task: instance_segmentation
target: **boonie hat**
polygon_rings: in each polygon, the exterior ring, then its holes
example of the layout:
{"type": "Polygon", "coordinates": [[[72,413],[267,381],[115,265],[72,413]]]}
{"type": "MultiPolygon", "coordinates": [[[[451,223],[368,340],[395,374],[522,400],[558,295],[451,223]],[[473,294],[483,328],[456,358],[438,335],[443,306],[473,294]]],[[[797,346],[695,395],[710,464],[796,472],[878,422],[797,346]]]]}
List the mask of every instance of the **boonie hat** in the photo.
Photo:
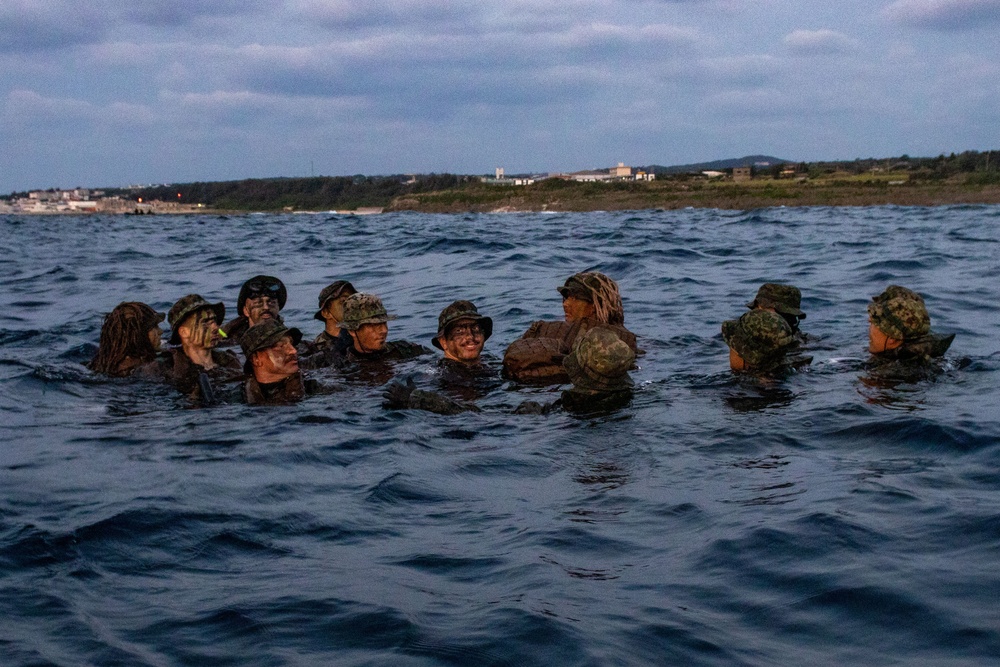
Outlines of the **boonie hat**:
{"type": "Polygon", "coordinates": [[[599,288],[599,284],[595,278],[596,274],[592,272],[581,272],[569,277],[562,286],[556,288],[563,298],[572,297],[589,302],[593,302],[593,294],[594,290],[599,288]]]}
{"type": "Polygon", "coordinates": [[[287,300],[287,291],[285,285],[276,277],[264,275],[258,275],[251,278],[244,283],[239,293],[237,304],[237,315],[242,316],[244,307],[246,300],[252,296],[265,294],[277,300],[280,310],[284,307],[287,300]]]}
{"type": "Polygon", "coordinates": [[[930,331],[930,318],[923,299],[918,293],[901,286],[890,285],[884,292],[872,298],[872,302],[867,307],[872,322],[878,329],[891,338],[905,341],[925,335],[930,331]]]}
{"type": "Polygon", "coordinates": [[[286,327],[282,322],[274,319],[267,319],[249,328],[241,338],[241,348],[246,360],[244,366],[245,371],[249,376],[252,372],[251,356],[256,352],[267,349],[277,344],[282,337],[286,335],[290,337],[294,346],[298,345],[302,338],[302,334],[299,329],[286,327]]]}
{"type": "Polygon", "coordinates": [[[322,312],[328,301],[340,297],[345,291],[349,291],[350,295],[358,292],[349,281],[343,280],[338,280],[324,288],[320,293],[318,303],[318,309],[314,316],[315,320],[325,321],[322,312]]]}
{"type": "Polygon", "coordinates": [[[776,361],[795,340],[792,329],[780,314],[763,310],[752,310],[742,315],[738,320],[729,320],[722,323],[722,334],[725,341],[749,366],[757,368],[765,367],[771,362],[776,361]]]}
{"type": "Polygon", "coordinates": [[[361,325],[382,323],[396,319],[396,315],[388,315],[380,298],[372,294],[356,293],[347,298],[344,303],[344,317],[340,327],[350,331],[356,331],[361,325]]]}
{"type": "Polygon", "coordinates": [[[493,322],[490,317],[481,315],[476,307],[471,301],[460,300],[454,302],[441,311],[439,318],[439,325],[437,333],[431,342],[437,349],[442,349],[438,337],[446,337],[448,329],[454,324],[462,320],[474,320],[483,331],[484,341],[490,338],[493,328],[493,322]]]}
{"type": "Polygon", "coordinates": [[[772,283],[765,283],[759,289],[754,300],[747,304],[747,308],[772,308],[779,313],[796,316],[801,319],[806,319],[806,314],[800,309],[801,301],[801,291],[796,287],[791,285],[772,283]]]}
{"type": "Polygon", "coordinates": [[[225,320],[226,309],[223,303],[211,304],[198,294],[190,294],[179,299],[170,309],[167,318],[172,330],[169,342],[174,345],[181,344],[178,328],[190,315],[202,309],[211,309],[215,312],[217,323],[221,325],[225,320]]]}
{"type": "Polygon", "coordinates": [[[563,366],[573,385],[573,391],[592,393],[620,391],[632,388],[633,382],[627,373],[634,363],[635,352],[611,330],[605,327],[594,327],[578,337],[574,344],[573,349],[563,360],[563,366]]]}

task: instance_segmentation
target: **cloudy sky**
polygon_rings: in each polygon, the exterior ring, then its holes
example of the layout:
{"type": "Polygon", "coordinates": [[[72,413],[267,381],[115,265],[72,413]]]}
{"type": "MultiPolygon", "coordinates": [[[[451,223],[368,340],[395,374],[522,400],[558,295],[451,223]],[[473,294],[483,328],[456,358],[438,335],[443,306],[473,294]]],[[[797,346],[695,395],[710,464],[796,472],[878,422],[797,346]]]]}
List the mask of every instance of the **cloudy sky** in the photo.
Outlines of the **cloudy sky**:
{"type": "Polygon", "coordinates": [[[469,173],[575,170],[626,164],[679,164],[762,153],[793,160],[848,159],[1000,148],[1000,0],[176,0],[0,0],[0,194],[22,189],[285,176],[446,172],[469,173]]]}

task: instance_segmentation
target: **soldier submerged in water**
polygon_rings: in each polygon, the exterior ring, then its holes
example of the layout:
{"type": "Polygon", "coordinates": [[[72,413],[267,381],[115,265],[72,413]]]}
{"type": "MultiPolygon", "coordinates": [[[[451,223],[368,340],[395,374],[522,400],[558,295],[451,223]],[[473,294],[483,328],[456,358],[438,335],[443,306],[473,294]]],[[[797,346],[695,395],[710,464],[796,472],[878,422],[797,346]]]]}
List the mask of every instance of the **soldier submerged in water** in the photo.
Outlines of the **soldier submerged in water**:
{"type": "Polygon", "coordinates": [[[569,380],[562,363],[563,358],[568,354],[577,338],[589,329],[599,326],[609,328],[635,353],[639,353],[635,335],[624,327],[624,311],[617,283],[606,275],[596,272],[586,272],[573,275],[558,290],[562,296],[565,322],[535,321],[525,333],[507,348],[503,361],[504,375],[517,381],[536,384],[559,384],[569,380]]]}
{"type": "MultiPolygon", "coordinates": [[[[591,414],[612,412],[628,405],[632,397],[633,382],[627,373],[635,362],[635,352],[617,336],[617,332],[609,327],[599,326],[588,330],[576,339],[573,349],[563,359],[564,371],[572,384],[554,403],[546,404],[526,400],[513,410],[514,414],[548,414],[559,409],[576,414],[591,414]]],[[[389,384],[383,393],[383,407],[390,409],[417,409],[448,415],[469,411],[480,412],[480,408],[474,404],[456,401],[436,392],[419,390],[410,378],[405,384],[398,381],[389,384]]]]}
{"type": "Polygon", "coordinates": [[[931,320],[923,299],[918,293],[901,286],[891,285],[882,293],[874,297],[868,306],[869,320],[869,350],[872,355],[867,366],[878,378],[903,381],[916,381],[922,379],[929,369],[929,362],[944,355],[953,341],[955,334],[942,335],[932,332],[930,326],[931,320]]]}
{"type": "Polygon", "coordinates": [[[314,315],[314,319],[325,322],[325,329],[313,340],[313,345],[317,350],[330,346],[335,346],[344,342],[340,337],[342,330],[340,324],[344,317],[344,303],[346,299],[357,292],[353,285],[347,280],[338,280],[327,286],[320,292],[318,310],[314,315]]]}
{"type": "Polygon", "coordinates": [[[774,283],[765,283],[759,289],[753,301],[748,303],[747,307],[751,309],[764,310],[776,313],[784,319],[792,331],[797,343],[804,343],[809,337],[799,330],[800,321],[806,318],[806,313],[801,310],[801,291],[796,286],[774,283]]]}
{"type": "Polygon", "coordinates": [[[474,303],[459,299],[443,309],[438,318],[438,331],[431,343],[445,354],[437,364],[440,373],[439,382],[443,390],[457,395],[464,400],[473,400],[481,397],[501,384],[496,360],[491,357],[484,358],[483,351],[485,343],[492,335],[493,323],[492,318],[480,314],[474,303]]]}
{"type": "Polygon", "coordinates": [[[182,393],[207,402],[215,402],[215,389],[221,384],[242,380],[242,370],[238,359],[232,351],[216,349],[221,339],[219,325],[225,315],[225,306],[221,303],[211,304],[196,293],[181,298],[173,305],[168,314],[168,320],[172,328],[170,343],[177,346],[161,356],[153,363],[143,368],[143,372],[163,378],[182,393]]]}
{"type": "Polygon", "coordinates": [[[795,334],[783,316],[768,310],[751,310],[736,320],[729,320],[722,323],[722,336],[729,348],[730,368],[735,371],[759,374],[773,374],[810,363],[812,357],[790,357],[786,354],[792,349],[796,342],[795,334]]]}
{"type": "Polygon", "coordinates": [[[267,319],[245,331],[241,344],[246,361],[244,366],[246,377],[243,387],[244,400],[250,405],[283,405],[298,402],[308,395],[332,392],[333,388],[324,386],[315,380],[304,378],[299,366],[296,346],[301,342],[302,334],[298,329],[287,327],[277,319],[267,319]]]}
{"type": "Polygon", "coordinates": [[[228,345],[240,344],[243,333],[251,327],[267,319],[274,319],[281,321],[280,312],[287,300],[287,288],[277,277],[262,275],[258,275],[248,280],[242,285],[237,302],[237,317],[222,326],[222,330],[226,336],[228,345]]]}
{"type": "Polygon", "coordinates": [[[130,375],[139,367],[154,360],[160,349],[162,331],[159,324],[165,320],[165,315],[154,310],[143,302],[123,302],[114,308],[105,318],[102,325],[97,353],[88,365],[92,371],[114,377],[124,377],[130,375]]]}

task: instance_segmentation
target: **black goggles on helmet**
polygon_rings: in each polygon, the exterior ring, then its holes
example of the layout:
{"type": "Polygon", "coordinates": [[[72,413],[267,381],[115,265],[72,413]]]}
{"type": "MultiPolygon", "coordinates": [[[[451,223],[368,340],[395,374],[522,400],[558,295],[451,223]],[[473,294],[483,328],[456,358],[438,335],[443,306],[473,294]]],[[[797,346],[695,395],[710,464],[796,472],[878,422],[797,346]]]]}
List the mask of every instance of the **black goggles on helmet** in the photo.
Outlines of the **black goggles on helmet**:
{"type": "Polygon", "coordinates": [[[279,283],[255,281],[247,285],[248,293],[248,298],[253,299],[263,296],[266,296],[277,299],[282,286],[279,283]]]}

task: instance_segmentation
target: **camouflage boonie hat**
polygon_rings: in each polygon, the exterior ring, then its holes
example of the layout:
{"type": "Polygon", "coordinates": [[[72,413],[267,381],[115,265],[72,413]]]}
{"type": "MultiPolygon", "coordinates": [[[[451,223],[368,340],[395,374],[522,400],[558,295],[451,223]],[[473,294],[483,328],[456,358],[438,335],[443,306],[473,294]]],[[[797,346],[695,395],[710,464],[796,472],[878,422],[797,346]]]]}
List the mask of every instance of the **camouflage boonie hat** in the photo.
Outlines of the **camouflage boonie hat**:
{"type": "Polygon", "coordinates": [[[593,327],[577,338],[570,353],[563,359],[563,366],[573,385],[573,391],[589,393],[609,392],[626,390],[633,386],[633,382],[628,373],[635,361],[635,352],[610,329],[605,327],[593,327]]]}
{"type": "Polygon", "coordinates": [[[298,345],[302,338],[302,334],[299,329],[286,327],[283,323],[275,319],[266,319],[260,323],[249,328],[241,338],[241,347],[246,360],[246,366],[250,368],[251,358],[254,353],[271,347],[278,343],[283,336],[290,336],[293,345],[298,345]]]}
{"type": "Polygon", "coordinates": [[[770,362],[776,361],[795,340],[792,329],[780,314],[764,310],[752,310],[742,315],[738,320],[729,320],[722,323],[722,335],[727,344],[751,367],[759,368],[766,366],[770,362]]]}
{"type": "Polygon", "coordinates": [[[225,320],[226,309],[223,303],[211,304],[198,294],[190,294],[179,299],[169,310],[167,318],[172,330],[169,342],[174,345],[181,344],[178,328],[189,316],[201,309],[210,309],[214,311],[218,324],[222,324],[225,320]]]}
{"type": "Polygon", "coordinates": [[[239,293],[237,304],[237,315],[242,316],[245,303],[248,298],[255,294],[266,294],[277,300],[280,310],[284,307],[287,300],[287,291],[285,286],[282,281],[275,277],[264,275],[258,275],[249,279],[243,284],[239,293]]]}
{"type": "Polygon", "coordinates": [[[747,308],[773,308],[776,312],[797,317],[805,320],[806,314],[800,309],[801,301],[801,291],[796,286],[772,283],[765,283],[759,289],[754,300],[747,304],[747,308]]]}
{"type": "Polygon", "coordinates": [[[324,322],[326,318],[322,315],[322,311],[328,302],[341,296],[344,292],[348,292],[348,296],[358,292],[349,281],[343,280],[338,280],[324,288],[320,293],[318,303],[318,309],[313,318],[324,322]]]}
{"type": "Polygon", "coordinates": [[[473,320],[478,323],[483,332],[484,342],[490,338],[493,328],[493,322],[490,317],[481,315],[476,307],[472,302],[464,300],[454,302],[440,312],[438,331],[431,341],[435,347],[442,350],[438,337],[446,337],[447,332],[451,325],[462,320],[473,320]]]}
{"type": "Polygon", "coordinates": [[[923,299],[919,294],[901,286],[891,285],[881,294],[872,298],[872,302],[867,307],[872,322],[878,329],[891,338],[904,341],[927,334],[930,330],[930,318],[923,299]]]}
{"type": "Polygon", "coordinates": [[[597,274],[593,272],[581,272],[573,275],[565,281],[564,285],[556,288],[563,298],[574,297],[587,302],[593,302],[593,292],[601,287],[595,277],[597,274]]]}
{"type": "Polygon", "coordinates": [[[365,324],[372,324],[385,323],[390,320],[396,319],[396,315],[388,315],[379,297],[372,294],[357,293],[350,296],[344,303],[344,318],[340,325],[344,330],[355,331],[365,324]]]}

